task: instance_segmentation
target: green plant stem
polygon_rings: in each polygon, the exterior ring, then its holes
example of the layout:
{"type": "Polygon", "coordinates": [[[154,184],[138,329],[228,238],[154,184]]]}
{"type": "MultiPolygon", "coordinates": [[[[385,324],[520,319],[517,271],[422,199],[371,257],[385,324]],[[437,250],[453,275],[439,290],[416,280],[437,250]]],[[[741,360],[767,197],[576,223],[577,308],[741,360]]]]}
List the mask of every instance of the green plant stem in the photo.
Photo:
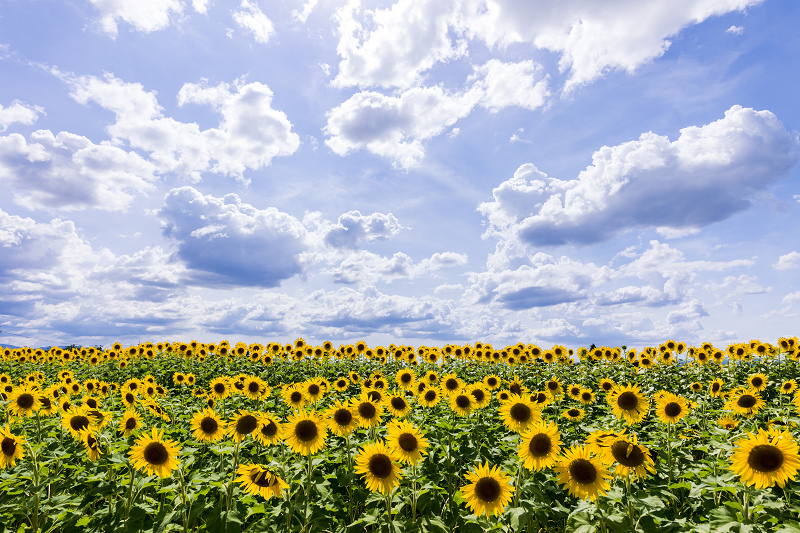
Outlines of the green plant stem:
{"type": "Polygon", "coordinates": [[[385,499],[387,510],[387,519],[389,523],[391,533],[395,532],[392,516],[391,503],[390,494],[385,494],[385,499]]]}
{"type": "Polygon", "coordinates": [[[230,481],[226,491],[226,513],[230,512],[231,503],[233,490],[234,486],[236,473],[239,461],[239,452],[240,442],[236,442],[235,446],[234,461],[232,471],[231,481],[230,481]]]}
{"type": "Polygon", "coordinates": [[[746,521],[750,520],[749,497],[749,492],[747,487],[744,483],[742,484],[743,488],[742,504],[743,514],[743,520],[746,521]]]}
{"type": "Polygon", "coordinates": [[[415,523],[416,519],[417,492],[417,487],[416,478],[417,476],[416,463],[412,463],[412,519],[415,523]]]}
{"type": "Polygon", "coordinates": [[[39,506],[40,502],[39,491],[40,473],[37,455],[34,451],[32,446],[28,446],[29,454],[30,454],[33,468],[33,479],[34,503],[33,514],[31,522],[33,533],[37,533],[39,530],[39,506]]]}
{"type": "Polygon", "coordinates": [[[179,464],[178,470],[181,486],[181,498],[183,506],[183,517],[184,533],[188,533],[188,525],[189,517],[191,513],[191,502],[188,502],[186,485],[185,480],[182,470],[179,464]]]}
{"type": "Polygon", "coordinates": [[[304,520],[303,533],[309,528],[310,524],[309,508],[311,488],[312,484],[312,477],[313,457],[311,453],[308,454],[307,465],[305,495],[305,503],[304,520]]]}
{"type": "Polygon", "coordinates": [[[130,477],[127,499],[125,507],[125,525],[127,529],[128,520],[130,515],[130,511],[132,507],[133,491],[135,472],[133,465],[129,465],[130,477]]]}

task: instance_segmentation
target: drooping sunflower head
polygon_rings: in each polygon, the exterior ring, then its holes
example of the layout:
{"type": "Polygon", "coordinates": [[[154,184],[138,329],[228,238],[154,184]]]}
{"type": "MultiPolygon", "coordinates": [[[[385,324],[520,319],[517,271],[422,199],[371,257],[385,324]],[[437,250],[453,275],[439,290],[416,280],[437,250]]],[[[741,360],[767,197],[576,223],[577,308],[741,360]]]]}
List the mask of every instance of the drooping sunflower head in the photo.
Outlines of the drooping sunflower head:
{"type": "Polygon", "coordinates": [[[385,442],[380,440],[376,442],[364,445],[355,458],[355,472],[362,475],[369,490],[387,495],[391,493],[398,485],[402,476],[401,467],[395,455],[385,442]]]}
{"type": "Polygon", "coordinates": [[[287,483],[274,472],[265,466],[260,464],[252,463],[240,465],[237,470],[238,476],[236,480],[240,485],[244,491],[254,495],[260,495],[266,499],[273,497],[280,498],[283,492],[289,487],[287,483]]]}
{"type": "Polygon", "coordinates": [[[316,413],[302,411],[289,416],[288,422],[283,425],[283,433],[285,441],[293,452],[303,455],[309,455],[315,453],[324,447],[328,429],[327,424],[318,417],[316,413]]]}
{"type": "Polygon", "coordinates": [[[24,451],[25,437],[14,435],[11,431],[7,423],[4,428],[0,429],[0,468],[3,469],[14,467],[17,461],[22,459],[24,455],[24,451]]]}
{"type": "Polygon", "coordinates": [[[731,470],[741,477],[742,482],[760,489],[771,487],[777,484],[783,488],[787,481],[794,478],[800,468],[800,456],[798,456],[798,445],[793,436],[788,432],[770,434],[760,429],[757,434],[747,433],[746,437],[738,440],[731,458],[731,470]]]}
{"type": "Polygon", "coordinates": [[[486,515],[490,516],[502,514],[505,507],[510,501],[515,488],[510,482],[510,476],[502,472],[497,466],[491,467],[488,462],[477,466],[474,470],[467,473],[465,477],[471,483],[462,487],[461,492],[466,504],[476,516],[486,515]]]}
{"type": "Polygon", "coordinates": [[[264,446],[270,446],[280,442],[283,440],[283,425],[275,418],[268,414],[264,414],[259,419],[259,426],[254,434],[256,439],[264,446]]]}
{"type": "Polygon", "coordinates": [[[614,470],[615,475],[619,477],[626,477],[630,474],[636,479],[643,479],[647,476],[647,472],[654,473],[656,472],[651,452],[648,448],[638,443],[635,435],[628,436],[623,432],[610,440],[610,444],[603,449],[603,454],[605,458],[605,462],[609,464],[616,463],[614,470]]]}
{"type": "Polygon", "coordinates": [[[102,453],[100,449],[100,443],[95,432],[87,428],[79,432],[79,440],[83,446],[89,460],[93,462],[97,461],[102,453]]]}
{"type": "Polygon", "coordinates": [[[416,427],[408,421],[394,421],[388,426],[387,439],[388,446],[394,453],[398,460],[407,464],[415,464],[421,460],[423,455],[427,453],[427,449],[429,444],[423,433],[416,427]]]}
{"type": "Polygon", "coordinates": [[[530,470],[539,471],[554,465],[561,448],[561,444],[560,433],[556,424],[552,423],[548,424],[544,422],[540,422],[529,427],[527,431],[523,432],[518,450],[518,456],[523,465],[530,470]]]}

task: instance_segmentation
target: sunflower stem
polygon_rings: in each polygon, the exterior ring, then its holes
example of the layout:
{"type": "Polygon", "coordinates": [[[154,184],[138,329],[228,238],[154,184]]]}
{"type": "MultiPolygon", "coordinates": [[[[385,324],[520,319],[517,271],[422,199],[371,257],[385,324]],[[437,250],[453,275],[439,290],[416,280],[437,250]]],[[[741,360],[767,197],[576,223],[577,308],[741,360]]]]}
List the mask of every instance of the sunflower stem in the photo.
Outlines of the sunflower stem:
{"type": "Polygon", "coordinates": [[[185,479],[182,470],[181,466],[179,464],[178,470],[181,486],[181,498],[183,506],[183,517],[184,533],[188,533],[188,523],[189,517],[191,513],[191,502],[188,502],[188,508],[187,505],[188,500],[185,479]]]}
{"type": "Polygon", "coordinates": [[[390,496],[387,492],[387,494],[385,494],[385,499],[387,510],[387,519],[389,523],[390,529],[391,532],[394,533],[395,529],[394,528],[392,516],[391,503],[390,496]]]}
{"type": "Polygon", "coordinates": [[[129,465],[130,477],[127,499],[125,507],[125,525],[127,530],[127,524],[129,517],[132,504],[133,488],[134,484],[135,472],[133,465],[129,465]]]}
{"type": "Polygon", "coordinates": [[[415,523],[416,519],[417,492],[416,474],[417,476],[416,469],[416,463],[412,461],[412,519],[415,523]]]}
{"type": "Polygon", "coordinates": [[[635,528],[634,515],[634,508],[632,498],[631,470],[628,468],[628,474],[626,480],[627,506],[627,512],[628,516],[631,526],[635,528]]]}
{"type": "Polygon", "coordinates": [[[235,446],[234,461],[232,471],[232,475],[231,480],[228,485],[226,492],[226,514],[230,511],[232,496],[233,489],[235,481],[236,473],[239,461],[239,450],[240,442],[236,442],[235,446]]]}
{"type": "Polygon", "coordinates": [[[743,514],[743,521],[747,521],[750,519],[749,500],[749,492],[747,487],[744,483],[742,484],[743,488],[742,504],[743,514]]]}
{"type": "Polygon", "coordinates": [[[309,452],[307,462],[307,471],[305,493],[305,505],[304,518],[305,522],[303,528],[304,533],[310,525],[309,507],[311,487],[312,485],[312,474],[313,456],[309,452]]]}

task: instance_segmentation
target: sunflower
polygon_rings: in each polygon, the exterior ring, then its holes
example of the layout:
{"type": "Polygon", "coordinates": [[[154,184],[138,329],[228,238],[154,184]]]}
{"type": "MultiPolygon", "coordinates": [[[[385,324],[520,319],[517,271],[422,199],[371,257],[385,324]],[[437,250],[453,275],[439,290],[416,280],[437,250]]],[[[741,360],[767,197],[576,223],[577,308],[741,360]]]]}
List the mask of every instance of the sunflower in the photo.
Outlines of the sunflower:
{"type": "Polygon", "coordinates": [[[466,390],[462,389],[461,391],[452,394],[449,398],[449,403],[451,410],[460,416],[465,417],[470,415],[475,406],[471,395],[466,390]]]}
{"type": "Polygon", "coordinates": [[[346,391],[350,384],[350,380],[346,377],[339,377],[334,381],[333,385],[335,389],[341,392],[346,391]]]}
{"type": "Polygon", "coordinates": [[[700,382],[693,382],[690,386],[691,390],[694,392],[698,392],[702,390],[703,386],[700,382]]]}
{"type": "Polygon", "coordinates": [[[528,392],[528,388],[524,385],[521,379],[515,375],[512,379],[508,381],[508,391],[513,395],[515,394],[521,396],[528,392]]]}
{"type": "Polygon", "coordinates": [[[491,399],[491,393],[487,386],[482,382],[477,382],[470,385],[466,388],[467,393],[471,396],[475,408],[482,408],[486,406],[491,399]]]}
{"type": "Polygon", "coordinates": [[[574,400],[580,400],[580,395],[583,389],[580,385],[573,383],[566,387],[566,392],[569,397],[574,400]]]}
{"type": "Polygon", "coordinates": [[[723,383],[722,379],[717,379],[709,383],[708,388],[710,396],[715,397],[719,396],[722,393],[723,383]]]}
{"type": "Polygon", "coordinates": [[[379,440],[376,442],[367,444],[363,446],[355,458],[355,473],[363,475],[368,490],[388,495],[398,486],[402,476],[401,467],[396,456],[392,452],[385,442],[379,440]]]}
{"type": "Polygon", "coordinates": [[[656,407],[656,414],[663,423],[669,423],[673,424],[677,422],[687,414],[689,410],[689,406],[686,399],[671,393],[665,393],[657,400],[656,407]]]}
{"type": "Polygon", "coordinates": [[[314,403],[321,399],[324,396],[325,392],[321,383],[320,378],[313,378],[305,381],[300,389],[304,394],[307,399],[308,403],[314,403]]]}
{"type": "Polygon", "coordinates": [[[467,505],[476,516],[487,515],[500,515],[510,501],[515,488],[510,482],[510,477],[504,473],[496,466],[490,467],[487,462],[482,465],[478,465],[475,470],[467,473],[465,477],[471,483],[461,488],[462,495],[467,505]]]}
{"type": "Polygon", "coordinates": [[[348,375],[351,382],[356,383],[360,383],[361,379],[358,373],[351,371],[348,375]]]}
{"type": "Polygon", "coordinates": [[[159,431],[154,427],[151,435],[144,434],[139,437],[129,451],[129,456],[134,467],[145,470],[150,475],[157,475],[162,478],[170,477],[172,472],[179,466],[177,458],[181,448],[177,442],[163,438],[164,431],[159,431]]]}
{"type": "Polygon", "coordinates": [[[183,385],[187,384],[186,375],[181,372],[175,372],[173,375],[172,380],[173,378],[173,383],[177,385],[183,385]]]}
{"type": "Polygon", "coordinates": [[[512,394],[506,402],[502,403],[499,409],[499,413],[506,427],[514,431],[523,432],[531,425],[541,421],[541,413],[529,399],[512,394]]]}
{"type": "Polygon", "coordinates": [[[780,394],[790,394],[794,392],[797,388],[797,382],[792,379],[783,382],[780,388],[780,394]]]}
{"type": "Polygon", "coordinates": [[[229,396],[231,392],[231,386],[227,377],[221,376],[211,381],[210,386],[210,396],[216,399],[223,399],[229,396]]]}
{"type": "Polygon", "coordinates": [[[751,416],[757,413],[765,404],[758,392],[753,389],[737,389],[731,392],[731,396],[724,406],[726,410],[734,411],[737,415],[744,416],[751,416]]]}
{"type": "Polygon", "coordinates": [[[800,458],[798,454],[798,444],[790,433],[785,431],[771,435],[760,428],[757,434],[747,433],[745,438],[740,439],[735,443],[737,447],[734,451],[731,458],[731,470],[741,477],[742,482],[748,485],[753,485],[758,489],[771,487],[776,484],[783,488],[788,480],[794,479],[800,466],[800,458]]]}
{"type": "Polygon", "coordinates": [[[582,419],[585,415],[585,411],[581,409],[573,407],[562,412],[562,416],[568,420],[572,422],[578,421],[582,419]]]}
{"type": "Polygon", "coordinates": [[[591,390],[583,388],[581,391],[578,398],[581,403],[586,406],[591,405],[595,402],[595,395],[591,390]]]}
{"type": "Polygon", "coordinates": [[[352,401],[354,412],[358,419],[359,426],[364,427],[375,427],[380,423],[380,419],[383,413],[383,406],[375,401],[368,393],[362,393],[362,395],[352,401]]]}
{"type": "Polygon", "coordinates": [[[403,392],[388,396],[385,401],[384,405],[394,417],[402,418],[408,415],[411,410],[411,406],[403,392]]]}
{"type": "Polygon", "coordinates": [[[263,414],[259,419],[259,425],[257,430],[254,434],[256,439],[264,446],[270,446],[282,441],[283,437],[282,426],[278,420],[269,414],[263,414]]]}
{"type": "Polygon", "coordinates": [[[574,446],[565,452],[555,468],[558,475],[558,482],[573,495],[582,499],[588,498],[595,500],[609,489],[609,473],[602,463],[593,457],[586,446],[574,446]]]}
{"type": "Polygon", "coordinates": [[[78,440],[82,443],[90,461],[94,462],[97,461],[102,453],[99,446],[99,442],[94,431],[88,428],[85,428],[79,432],[79,436],[78,440]]]}
{"type": "Polygon", "coordinates": [[[335,434],[341,436],[348,436],[354,431],[358,424],[358,417],[350,404],[337,399],[326,411],[327,421],[329,429],[335,434]]]}
{"type": "Polygon", "coordinates": [[[408,390],[414,387],[416,379],[413,371],[409,369],[399,369],[395,376],[395,380],[398,386],[404,390],[408,390]]]}
{"type": "Polygon", "coordinates": [[[494,374],[489,374],[483,378],[483,383],[491,390],[498,389],[502,382],[501,378],[494,374]]]}
{"type": "Polygon", "coordinates": [[[397,459],[403,463],[408,464],[415,464],[422,459],[422,455],[427,454],[428,442],[421,431],[408,421],[394,421],[388,426],[387,431],[388,446],[392,451],[397,459]]]}
{"type": "Polygon", "coordinates": [[[642,421],[646,415],[649,409],[649,400],[642,394],[638,385],[633,385],[629,384],[625,386],[617,386],[611,393],[606,396],[606,400],[612,407],[612,411],[618,419],[623,419],[629,424],[634,424],[642,421]]]}
{"type": "Polygon", "coordinates": [[[436,386],[431,386],[420,393],[418,399],[421,404],[426,407],[432,407],[438,404],[441,400],[442,395],[440,389],[436,386]]]}
{"type": "Polygon", "coordinates": [[[192,415],[190,423],[190,428],[195,439],[200,442],[207,443],[219,441],[225,435],[226,429],[226,423],[210,408],[206,408],[192,415]]]}
{"type": "Polygon", "coordinates": [[[564,392],[561,386],[561,383],[556,379],[554,378],[549,380],[545,384],[545,389],[555,398],[561,398],[564,392]]]}
{"type": "Polygon", "coordinates": [[[14,435],[11,431],[7,423],[4,429],[0,430],[0,468],[4,469],[15,466],[17,460],[23,459],[23,447],[25,443],[25,437],[14,435]]]}
{"type": "Polygon", "coordinates": [[[521,439],[518,451],[518,456],[523,465],[530,470],[539,471],[554,465],[561,448],[561,444],[560,433],[556,424],[552,423],[548,424],[544,422],[531,425],[526,431],[521,434],[521,439]]]}
{"type": "Polygon", "coordinates": [[[130,436],[133,431],[142,428],[141,416],[135,409],[127,409],[123,414],[118,427],[118,431],[122,433],[126,437],[130,436]]]}
{"type": "Polygon", "coordinates": [[[253,433],[258,428],[259,422],[258,414],[245,410],[240,409],[236,415],[228,422],[226,433],[232,436],[235,442],[239,443],[248,435],[253,433]]]}
{"type": "Polygon", "coordinates": [[[40,394],[37,388],[33,385],[29,384],[25,384],[14,388],[7,398],[8,402],[7,410],[14,416],[32,416],[41,408],[41,402],[39,398],[40,394]]]}
{"type": "Polygon", "coordinates": [[[120,392],[121,396],[122,403],[128,408],[132,407],[136,404],[137,396],[135,391],[122,389],[120,392]]]}
{"type": "Polygon", "coordinates": [[[599,381],[599,389],[607,393],[612,391],[616,384],[610,379],[606,378],[599,381]]]}
{"type": "Polygon", "coordinates": [[[716,422],[718,426],[724,429],[731,430],[736,428],[738,424],[735,418],[728,416],[719,418],[716,422]]]}
{"type": "Polygon", "coordinates": [[[655,475],[656,471],[654,465],[653,456],[649,449],[643,445],[638,444],[636,435],[627,436],[624,431],[604,442],[608,445],[602,448],[602,455],[607,464],[616,463],[614,474],[622,478],[632,475],[634,479],[645,479],[648,471],[655,475]]]}
{"type": "Polygon", "coordinates": [[[318,417],[316,413],[303,411],[289,416],[288,422],[284,424],[282,428],[285,442],[287,443],[293,452],[303,455],[309,455],[315,453],[324,447],[328,429],[327,424],[318,417]]]}
{"type": "Polygon", "coordinates": [[[441,380],[443,392],[448,396],[456,393],[460,391],[464,388],[464,382],[454,374],[450,373],[443,376],[441,380]]]}
{"type": "Polygon", "coordinates": [[[307,399],[301,388],[297,385],[290,385],[292,386],[285,387],[282,393],[283,398],[285,403],[295,409],[300,409],[304,407],[307,401],[307,399]]]}
{"type": "Polygon", "coordinates": [[[93,421],[88,415],[88,410],[82,406],[72,407],[72,408],[64,413],[62,417],[62,426],[69,431],[72,436],[77,439],[79,438],[79,432],[84,429],[95,429],[93,421]]]}
{"type": "Polygon", "coordinates": [[[426,373],[424,378],[428,385],[433,385],[438,383],[440,379],[440,377],[437,372],[436,372],[432,370],[426,373]]]}
{"type": "Polygon", "coordinates": [[[265,393],[268,388],[264,380],[257,376],[248,376],[244,382],[244,395],[253,400],[257,400],[264,396],[265,393]]]}
{"type": "Polygon", "coordinates": [[[288,484],[276,474],[266,467],[260,464],[251,463],[240,465],[237,470],[239,477],[235,479],[241,486],[245,492],[255,495],[260,495],[266,499],[273,497],[280,498],[283,491],[289,488],[288,484]]]}
{"type": "Polygon", "coordinates": [[[39,395],[39,400],[41,405],[38,412],[40,416],[50,416],[54,414],[58,411],[58,406],[53,397],[51,400],[51,394],[48,394],[48,390],[43,394],[39,395]]]}
{"type": "Polygon", "coordinates": [[[763,390],[767,387],[768,383],[768,378],[765,374],[761,373],[756,373],[749,376],[747,380],[749,386],[759,392],[763,390]]]}

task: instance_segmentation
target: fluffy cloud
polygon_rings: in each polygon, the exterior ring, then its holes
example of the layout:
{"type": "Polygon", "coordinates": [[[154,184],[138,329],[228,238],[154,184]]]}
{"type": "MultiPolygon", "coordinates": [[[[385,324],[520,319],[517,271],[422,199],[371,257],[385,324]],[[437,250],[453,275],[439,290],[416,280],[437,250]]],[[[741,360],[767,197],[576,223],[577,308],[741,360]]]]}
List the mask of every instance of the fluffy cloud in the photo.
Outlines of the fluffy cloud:
{"type": "Polygon", "coordinates": [[[776,270],[787,270],[796,268],[800,262],[800,252],[794,251],[787,254],[780,256],[777,263],[772,266],[776,270]]]}
{"type": "Polygon", "coordinates": [[[641,135],[639,140],[602,148],[593,154],[593,164],[572,180],[561,180],[549,177],[531,164],[520,166],[513,177],[493,190],[493,201],[481,204],[478,210],[488,217],[489,227],[485,235],[511,240],[518,239],[529,245],[552,246],[568,243],[589,244],[607,240],[622,232],[638,228],[659,227],[663,232],[667,229],[690,231],[724,219],[750,206],[753,195],[787,176],[798,160],[798,142],[771,112],[733,106],[722,119],[700,127],[685,127],[676,142],[650,132],[641,135]]]}
{"type": "Polygon", "coordinates": [[[254,39],[258,42],[264,44],[268,43],[270,36],[274,34],[274,28],[271,21],[260,9],[257,3],[246,0],[242,0],[239,9],[233,12],[233,17],[238,26],[253,35],[254,39]]]}
{"type": "Polygon", "coordinates": [[[107,143],[95,144],[85,137],[62,131],[55,136],[50,130],[39,130],[32,133],[27,141],[21,134],[12,134],[0,138],[0,181],[14,192],[14,202],[32,209],[37,208],[69,210],[93,208],[109,211],[126,210],[136,196],[143,195],[154,189],[155,167],[136,153],[127,151],[107,143]]]}
{"type": "Polygon", "coordinates": [[[210,285],[228,285],[274,287],[282,281],[303,271],[300,255],[306,248],[305,242],[306,230],[299,220],[272,207],[259,209],[245,203],[235,194],[229,194],[221,198],[205,195],[190,187],[181,187],[170,191],[157,215],[164,225],[164,234],[177,242],[177,255],[191,271],[194,282],[210,285]]]}
{"type": "Polygon", "coordinates": [[[72,97],[81,104],[95,103],[115,114],[117,120],[106,129],[115,141],[126,141],[131,147],[148,152],[152,161],[160,172],[174,172],[199,181],[202,172],[212,172],[244,179],[243,174],[247,169],[256,169],[269,165],[273,157],[291,155],[298,149],[300,141],[285,113],[271,107],[273,94],[269,87],[259,82],[246,83],[242,80],[210,86],[205,82],[185,84],[178,93],[178,105],[196,104],[209,106],[222,116],[218,127],[203,130],[195,123],[183,123],[165,116],[154,91],[147,92],[140,83],[126,83],[109,73],[102,79],[92,76],[72,77],[59,74],[70,84],[72,97]]]}
{"type": "Polygon", "coordinates": [[[384,9],[363,9],[360,0],[350,0],[337,14],[340,38],[337,50],[342,59],[334,83],[340,86],[374,86],[406,88],[418,84],[423,75],[437,64],[455,60],[468,55],[470,40],[478,41],[490,47],[522,43],[559,54],[559,70],[568,73],[566,90],[588,83],[610,70],[621,69],[629,72],[663,54],[670,46],[669,38],[677,34],[684,28],[707,19],[758,4],[762,0],[681,0],[677,2],[622,0],[588,4],[580,0],[566,0],[562,2],[505,0],[469,0],[423,1],[401,0],[384,9]]]}
{"type": "Polygon", "coordinates": [[[44,113],[44,108],[37,106],[32,106],[18,100],[14,100],[10,106],[4,107],[0,103],[0,132],[5,132],[10,124],[19,123],[25,125],[31,125],[37,120],[39,115],[44,113]]]}
{"type": "Polygon", "coordinates": [[[374,285],[380,282],[389,283],[399,279],[410,280],[429,277],[442,268],[464,265],[467,261],[467,255],[451,252],[437,253],[416,263],[407,254],[400,252],[395,253],[392,257],[385,257],[363,250],[349,254],[334,268],[323,269],[322,273],[331,277],[335,283],[370,285],[374,285]]]}
{"type": "Polygon", "coordinates": [[[330,227],[323,236],[326,244],[335,248],[355,248],[363,242],[369,243],[386,239],[397,234],[403,227],[393,214],[374,213],[367,216],[362,215],[359,211],[350,211],[340,216],[336,225],[330,227]]]}
{"type": "MultiPolygon", "coordinates": [[[[98,21],[100,28],[111,36],[116,37],[118,33],[117,21],[123,21],[131,25],[138,31],[147,33],[163,29],[170,25],[171,19],[183,12],[184,2],[180,0],[89,0],[99,12],[100,16],[98,21]]],[[[196,10],[199,4],[195,3],[196,10]]]]}
{"type": "Polygon", "coordinates": [[[468,79],[469,88],[460,92],[448,92],[439,86],[411,88],[391,97],[372,91],[361,91],[330,111],[323,131],[328,137],[325,142],[336,154],[343,156],[363,148],[375,154],[392,160],[394,166],[407,169],[419,165],[425,154],[423,141],[441,134],[458,120],[469,115],[476,106],[482,106],[493,112],[512,105],[532,110],[542,106],[548,93],[546,77],[538,66],[531,61],[512,63],[491,60],[484,65],[476,67],[468,79]]]}

